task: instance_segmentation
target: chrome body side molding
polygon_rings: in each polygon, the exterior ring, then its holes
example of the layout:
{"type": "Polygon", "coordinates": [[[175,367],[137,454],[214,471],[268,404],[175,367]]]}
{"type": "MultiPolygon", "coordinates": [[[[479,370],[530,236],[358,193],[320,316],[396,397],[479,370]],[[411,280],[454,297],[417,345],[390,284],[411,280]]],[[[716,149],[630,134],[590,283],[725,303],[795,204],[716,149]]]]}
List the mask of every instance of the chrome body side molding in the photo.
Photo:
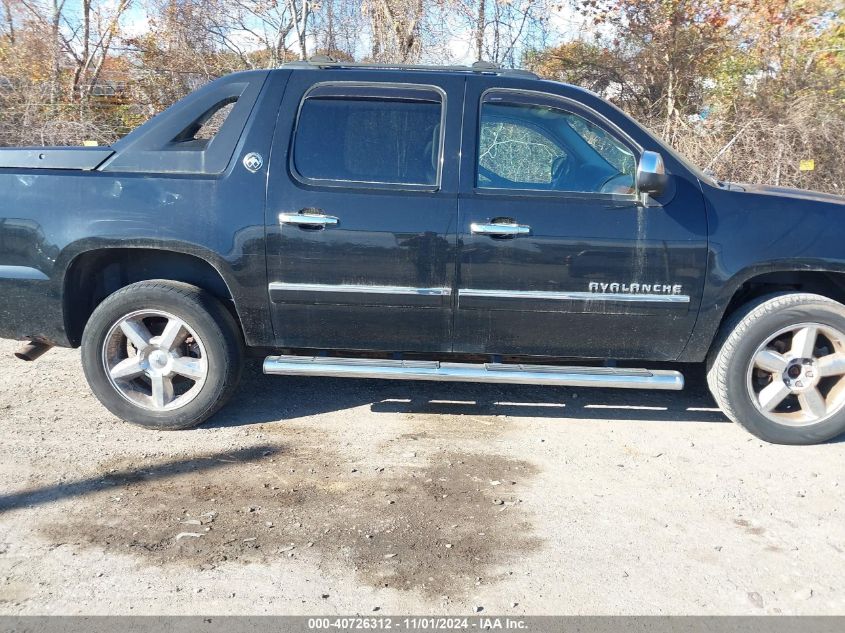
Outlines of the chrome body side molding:
{"type": "Polygon", "coordinates": [[[495,383],[506,384],[552,385],[580,387],[627,388],[640,389],[679,390],[685,385],[683,375],[677,371],[594,367],[575,367],[539,365],[489,363],[483,364],[375,359],[295,356],[284,355],[280,356],[268,356],[263,363],[264,374],[336,377],[495,383]]]}
{"type": "Polygon", "coordinates": [[[486,289],[459,289],[459,297],[479,297],[525,299],[530,299],[560,301],[602,301],[625,302],[667,303],[689,303],[691,298],[687,295],[673,294],[611,293],[589,292],[496,290],[486,289]]]}
{"type": "MultiPolygon", "coordinates": [[[[458,296],[527,299],[540,299],[564,301],[593,301],[650,302],[679,303],[689,303],[690,299],[688,295],[673,294],[627,293],[574,292],[562,291],[529,291],[482,289],[459,289],[458,296]]],[[[427,288],[396,286],[341,284],[323,284],[272,282],[268,285],[271,291],[334,292],[376,294],[439,296],[451,296],[451,289],[447,287],[427,288]]]]}
{"type": "Polygon", "coordinates": [[[269,295],[272,303],[354,306],[378,306],[408,308],[430,308],[449,309],[451,300],[451,289],[447,287],[416,287],[344,284],[324,284],[273,282],[269,284],[269,295]]]}
{"type": "Polygon", "coordinates": [[[425,288],[394,286],[326,284],[289,283],[283,282],[273,282],[269,284],[270,290],[294,290],[312,292],[338,292],[374,294],[412,295],[435,296],[451,296],[451,289],[446,287],[436,288],[425,288]]]}

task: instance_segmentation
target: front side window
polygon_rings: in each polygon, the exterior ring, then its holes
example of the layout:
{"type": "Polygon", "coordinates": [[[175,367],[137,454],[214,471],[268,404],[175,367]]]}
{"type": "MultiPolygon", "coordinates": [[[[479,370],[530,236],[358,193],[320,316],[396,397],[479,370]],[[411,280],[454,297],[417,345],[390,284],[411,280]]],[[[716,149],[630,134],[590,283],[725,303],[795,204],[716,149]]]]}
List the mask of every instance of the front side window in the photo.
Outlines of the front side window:
{"type": "Polygon", "coordinates": [[[482,103],[477,166],[476,186],[480,188],[507,189],[528,189],[567,192],[630,194],[635,192],[634,180],[637,161],[632,150],[608,131],[582,116],[556,107],[521,103],[512,103],[496,100],[482,103]]]}
{"type": "Polygon", "coordinates": [[[293,163],[298,174],[308,179],[323,181],[435,186],[438,179],[442,103],[439,94],[430,90],[394,90],[384,89],[368,93],[363,89],[343,91],[350,94],[334,94],[330,91],[318,91],[304,100],[300,111],[293,150],[293,163]]]}
{"type": "Polygon", "coordinates": [[[553,167],[555,162],[566,157],[566,151],[539,130],[522,122],[509,120],[505,117],[490,117],[482,124],[478,162],[479,166],[479,184],[494,183],[497,177],[508,182],[550,186],[553,179],[553,167]]]}

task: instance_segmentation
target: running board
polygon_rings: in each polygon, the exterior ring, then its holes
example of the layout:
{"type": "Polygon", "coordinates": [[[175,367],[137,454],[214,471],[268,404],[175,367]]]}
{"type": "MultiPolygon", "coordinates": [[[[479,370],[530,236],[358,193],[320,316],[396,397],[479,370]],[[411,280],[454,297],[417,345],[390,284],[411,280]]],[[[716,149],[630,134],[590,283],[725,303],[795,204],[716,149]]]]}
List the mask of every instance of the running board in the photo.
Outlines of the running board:
{"type": "Polygon", "coordinates": [[[671,390],[682,390],[684,385],[683,375],[678,371],[598,367],[559,366],[493,363],[480,364],[425,361],[293,356],[269,356],[263,361],[264,374],[358,378],[444,381],[589,387],[671,390]]]}

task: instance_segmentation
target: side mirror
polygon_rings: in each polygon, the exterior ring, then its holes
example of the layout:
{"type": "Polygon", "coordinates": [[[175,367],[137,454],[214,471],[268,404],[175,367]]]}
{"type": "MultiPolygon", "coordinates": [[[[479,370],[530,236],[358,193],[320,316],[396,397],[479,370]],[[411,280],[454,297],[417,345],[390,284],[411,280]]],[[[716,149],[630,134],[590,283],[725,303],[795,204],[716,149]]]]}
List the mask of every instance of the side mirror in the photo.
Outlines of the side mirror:
{"type": "Polygon", "coordinates": [[[652,151],[644,151],[641,156],[637,169],[636,176],[636,184],[639,192],[656,195],[660,195],[664,190],[668,181],[668,177],[666,174],[663,159],[660,153],[652,151]]]}

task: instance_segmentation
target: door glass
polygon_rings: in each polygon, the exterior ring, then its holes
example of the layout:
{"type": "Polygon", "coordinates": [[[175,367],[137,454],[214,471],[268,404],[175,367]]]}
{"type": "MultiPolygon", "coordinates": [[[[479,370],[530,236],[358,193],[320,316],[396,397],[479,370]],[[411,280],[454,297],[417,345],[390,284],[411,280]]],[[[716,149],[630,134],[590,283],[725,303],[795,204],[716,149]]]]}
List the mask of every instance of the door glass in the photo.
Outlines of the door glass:
{"type": "Polygon", "coordinates": [[[538,105],[491,103],[486,102],[482,105],[476,185],[481,188],[532,189],[573,192],[634,194],[635,155],[627,146],[603,128],[578,115],[561,109],[538,105]]]}
{"type": "Polygon", "coordinates": [[[496,183],[535,185],[546,188],[551,188],[553,167],[556,161],[565,158],[566,154],[561,147],[535,127],[524,122],[510,120],[504,117],[489,116],[482,120],[479,154],[479,186],[496,186],[496,183]]]}
{"type": "Polygon", "coordinates": [[[398,99],[362,96],[346,97],[307,97],[302,105],[298,121],[294,145],[294,163],[297,173],[309,180],[419,185],[436,185],[440,149],[441,103],[429,100],[398,99]]]}

